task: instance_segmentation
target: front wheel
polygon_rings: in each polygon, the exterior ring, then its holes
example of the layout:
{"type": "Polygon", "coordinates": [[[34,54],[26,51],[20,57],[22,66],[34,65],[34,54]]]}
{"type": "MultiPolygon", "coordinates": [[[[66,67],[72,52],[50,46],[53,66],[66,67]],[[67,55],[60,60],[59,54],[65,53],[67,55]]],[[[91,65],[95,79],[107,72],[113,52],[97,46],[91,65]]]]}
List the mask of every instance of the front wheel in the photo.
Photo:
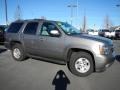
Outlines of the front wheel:
{"type": "Polygon", "coordinates": [[[94,68],[93,60],[90,54],[85,52],[73,52],[71,56],[70,60],[68,64],[68,66],[71,72],[76,75],[82,77],[88,76],[89,75],[93,72],[94,68]]]}

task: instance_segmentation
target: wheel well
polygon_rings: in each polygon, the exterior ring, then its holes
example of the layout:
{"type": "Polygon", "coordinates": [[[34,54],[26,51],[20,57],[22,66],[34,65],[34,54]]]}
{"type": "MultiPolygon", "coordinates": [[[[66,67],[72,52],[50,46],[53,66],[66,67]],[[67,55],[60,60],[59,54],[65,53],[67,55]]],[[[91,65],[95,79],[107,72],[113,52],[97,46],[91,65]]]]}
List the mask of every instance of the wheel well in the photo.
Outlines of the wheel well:
{"type": "Polygon", "coordinates": [[[12,49],[12,47],[16,44],[21,44],[21,42],[17,41],[11,41],[10,44],[10,49],[12,49]]]}
{"type": "Polygon", "coordinates": [[[72,48],[68,51],[67,56],[67,62],[69,62],[71,54],[74,52],[80,52],[81,51],[89,53],[92,57],[94,66],[94,72],[95,70],[95,62],[93,53],[87,50],[75,48],[72,48]]]}

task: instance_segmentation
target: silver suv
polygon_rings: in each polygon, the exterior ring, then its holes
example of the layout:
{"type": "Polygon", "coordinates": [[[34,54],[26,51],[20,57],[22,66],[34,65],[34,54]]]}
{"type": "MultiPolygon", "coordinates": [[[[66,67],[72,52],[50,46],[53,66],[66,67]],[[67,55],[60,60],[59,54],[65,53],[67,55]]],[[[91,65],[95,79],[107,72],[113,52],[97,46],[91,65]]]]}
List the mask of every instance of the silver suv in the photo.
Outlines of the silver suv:
{"type": "Polygon", "coordinates": [[[85,34],[83,34],[78,30],[69,24],[65,22],[55,21],[44,20],[38,19],[34,19],[36,20],[26,20],[16,21],[12,23],[11,24],[8,29],[7,28],[5,39],[6,37],[5,45],[7,48],[11,50],[13,58],[18,61],[22,61],[29,57],[35,58],[61,64],[67,64],[70,71],[75,75],[83,77],[89,75],[93,72],[98,71],[103,71],[113,63],[115,58],[113,47],[113,42],[110,40],[109,39],[97,36],[92,36],[85,34]]]}

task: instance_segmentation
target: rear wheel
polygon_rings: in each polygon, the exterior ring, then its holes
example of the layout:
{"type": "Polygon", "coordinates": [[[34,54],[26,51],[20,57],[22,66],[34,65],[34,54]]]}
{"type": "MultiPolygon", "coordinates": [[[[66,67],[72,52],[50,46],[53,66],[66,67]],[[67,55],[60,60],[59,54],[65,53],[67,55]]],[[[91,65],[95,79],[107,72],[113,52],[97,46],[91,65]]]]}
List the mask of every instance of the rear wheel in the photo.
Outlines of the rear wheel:
{"type": "Polygon", "coordinates": [[[22,61],[26,58],[24,50],[20,44],[15,44],[13,47],[11,53],[12,51],[12,55],[13,57],[16,61],[22,61]]]}
{"type": "Polygon", "coordinates": [[[73,52],[70,59],[68,66],[71,72],[76,75],[82,77],[88,76],[89,75],[93,72],[94,68],[93,60],[90,54],[85,52],[73,52]]]}

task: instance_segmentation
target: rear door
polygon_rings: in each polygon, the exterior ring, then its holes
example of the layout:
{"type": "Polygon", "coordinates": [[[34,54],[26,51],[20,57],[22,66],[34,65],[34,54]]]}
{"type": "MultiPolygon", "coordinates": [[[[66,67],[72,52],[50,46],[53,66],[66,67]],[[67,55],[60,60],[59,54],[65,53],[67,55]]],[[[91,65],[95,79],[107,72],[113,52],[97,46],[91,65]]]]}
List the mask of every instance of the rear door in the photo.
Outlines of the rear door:
{"type": "Polygon", "coordinates": [[[35,52],[35,47],[37,43],[36,44],[36,40],[37,36],[36,35],[39,23],[37,22],[29,22],[28,24],[27,22],[26,28],[25,26],[22,36],[23,34],[22,38],[23,36],[23,40],[22,40],[24,44],[24,46],[26,50],[26,52],[28,52],[30,54],[34,54],[35,52]]]}

